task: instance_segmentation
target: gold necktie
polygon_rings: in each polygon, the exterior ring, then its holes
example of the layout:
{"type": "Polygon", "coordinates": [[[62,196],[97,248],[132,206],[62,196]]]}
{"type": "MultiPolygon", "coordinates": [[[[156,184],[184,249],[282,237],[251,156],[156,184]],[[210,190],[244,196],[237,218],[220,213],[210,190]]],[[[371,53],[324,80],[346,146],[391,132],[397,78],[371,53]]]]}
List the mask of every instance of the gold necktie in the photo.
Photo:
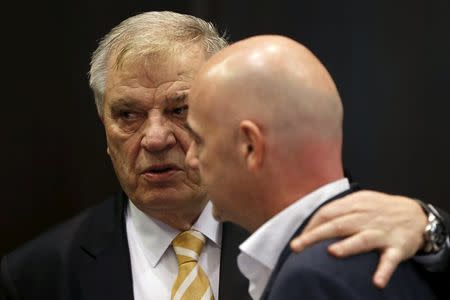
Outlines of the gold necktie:
{"type": "Polygon", "coordinates": [[[209,283],[208,277],[197,262],[205,242],[205,237],[200,232],[192,230],[182,232],[176,236],[172,243],[177,258],[179,270],[178,271],[178,275],[172,288],[171,300],[215,300],[209,283]]]}

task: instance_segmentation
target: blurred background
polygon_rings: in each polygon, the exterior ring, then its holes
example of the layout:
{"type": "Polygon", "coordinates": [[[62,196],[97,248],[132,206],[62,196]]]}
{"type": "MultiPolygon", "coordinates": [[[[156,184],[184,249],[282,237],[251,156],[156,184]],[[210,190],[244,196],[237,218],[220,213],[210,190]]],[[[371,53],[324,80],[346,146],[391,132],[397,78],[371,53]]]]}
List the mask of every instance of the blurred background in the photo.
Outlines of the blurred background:
{"type": "Polygon", "coordinates": [[[1,163],[2,204],[0,210],[0,256],[58,223],[99,202],[119,189],[106,150],[103,129],[97,116],[87,77],[90,57],[100,38],[121,21],[131,15],[150,10],[168,10],[195,15],[212,22],[233,42],[252,35],[270,33],[286,35],[308,46],[327,67],[335,80],[344,102],[345,118],[344,162],[354,180],[367,188],[420,198],[450,211],[449,160],[450,139],[448,122],[450,75],[450,0],[372,0],[360,1],[306,0],[284,1],[252,0],[246,1],[224,0],[209,1],[95,0],[70,0],[51,3],[18,3],[3,11],[2,30],[2,86],[1,117],[3,133],[1,163]]]}

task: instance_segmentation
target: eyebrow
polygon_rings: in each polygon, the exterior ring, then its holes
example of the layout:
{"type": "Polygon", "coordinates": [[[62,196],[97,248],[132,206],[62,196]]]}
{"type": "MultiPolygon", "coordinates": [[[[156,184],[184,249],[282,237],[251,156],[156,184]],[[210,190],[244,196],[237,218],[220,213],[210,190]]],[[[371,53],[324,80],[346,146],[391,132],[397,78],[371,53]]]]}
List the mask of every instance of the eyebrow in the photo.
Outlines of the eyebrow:
{"type": "Polygon", "coordinates": [[[173,104],[183,103],[187,102],[188,93],[184,90],[183,91],[179,91],[175,93],[175,96],[166,96],[165,99],[168,103],[173,104]]]}
{"type": "Polygon", "coordinates": [[[133,108],[137,106],[138,106],[138,104],[131,100],[128,100],[123,98],[119,98],[111,101],[112,102],[111,105],[112,108],[119,108],[123,107],[128,108],[133,108]]]}
{"type": "MultiPolygon", "coordinates": [[[[137,107],[139,107],[142,105],[137,101],[132,100],[134,99],[122,98],[112,99],[111,108],[113,110],[115,110],[123,108],[133,109],[137,107]]],[[[186,103],[187,96],[187,92],[183,91],[175,92],[175,96],[166,96],[165,98],[166,102],[170,105],[176,105],[180,103],[186,103]]]]}

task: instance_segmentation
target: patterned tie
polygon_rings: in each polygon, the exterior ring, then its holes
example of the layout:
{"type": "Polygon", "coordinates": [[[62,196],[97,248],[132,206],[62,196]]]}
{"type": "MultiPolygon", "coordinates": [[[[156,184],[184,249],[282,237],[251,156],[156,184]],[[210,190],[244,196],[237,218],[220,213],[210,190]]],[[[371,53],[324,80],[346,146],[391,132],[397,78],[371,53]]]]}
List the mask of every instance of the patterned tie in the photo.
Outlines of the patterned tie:
{"type": "Polygon", "coordinates": [[[205,242],[205,237],[200,232],[192,230],[182,232],[176,236],[172,243],[177,258],[179,270],[178,271],[178,275],[172,288],[171,300],[215,300],[209,283],[208,277],[197,262],[205,242]]]}

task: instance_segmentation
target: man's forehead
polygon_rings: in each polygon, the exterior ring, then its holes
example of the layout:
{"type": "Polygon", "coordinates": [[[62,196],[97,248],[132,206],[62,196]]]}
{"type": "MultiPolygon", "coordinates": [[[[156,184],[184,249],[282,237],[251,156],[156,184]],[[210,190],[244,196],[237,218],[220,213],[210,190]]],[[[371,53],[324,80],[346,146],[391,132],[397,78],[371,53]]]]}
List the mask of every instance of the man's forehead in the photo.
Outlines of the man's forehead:
{"type": "Polygon", "coordinates": [[[186,95],[187,95],[186,99],[189,106],[187,121],[189,126],[193,126],[194,128],[191,128],[195,130],[196,123],[198,122],[199,114],[199,109],[201,109],[202,108],[198,106],[201,105],[196,97],[195,90],[191,89],[186,95]]]}
{"type": "Polygon", "coordinates": [[[205,81],[201,76],[197,76],[192,83],[191,87],[188,94],[188,101],[190,109],[189,110],[194,112],[197,114],[204,113],[210,109],[211,102],[215,96],[213,91],[215,90],[215,85],[210,82],[205,81]]]}
{"type": "Polygon", "coordinates": [[[137,65],[136,68],[129,67],[118,70],[109,70],[106,83],[106,89],[105,94],[115,98],[128,96],[132,98],[137,96],[140,98],[145,97],[159,100],[161,98],[174,101],[184,100],[191,87],[193,75],[181,71],[177,73],[172,71],[172,75],[162,69],[155,69],[145,70],[143,66],[137,65]]]}
{"type": "Polygon", "coordinates": [[[107,88],[109,96],[118,99],[122,98],[126,100],[132,98],[148,101],[162,101],[174,103],[187,101],[186,97],[190,90],[193,81],[199,69],[204,63],[206,59],[202,49],[197,47],[196,49],[185,52],[178,52],[171,55],[166,55],[157,60],[149,58],[138,58],[129,61],[122,65],[119,70],[110,66],[107,77],[107,88]]]}
{"type": "Polygon", "coordinates": [[[198,97],[198,93],[192,93],[192,89],[188,95],[187,100],[189,107],[188,115],[187,120],[188,124],[193,131],[199,135],[205,127],[205,123],[209,118],[209,114],[206,102],[209,102],[202,97],[198,97]]]}
{"type": "Polygon", "coordinates": [[[139,61],[128,62],[119,69],[109,68],[107,75],[107,82],[116,81],[133,84],[133,83],[145,86],[151,86],[155,87],[163,84],[167,82],[175,82],[179,81],[191,84],[195,75],[197,70],[193,69],[189,64],[176,64],[169,60],[167,61],[162,61],[155,63],[150,63],[144,60],[139,61]]]}
{"type": "MultiPolygon", "coordinates": [[[[175,71],[179,75],[183,75],[191,77],[197,72],[198,66],[207,61],[207,55],[203,45],[200,43],[187,44],[185,43],[171,42],[169,47],[151,51],[139,51],[125,55],[119,51],[120,49],[113,51],[109,57],[108,62],[108,69],[117,69],[115,70],[127,69],[143,73],[147,75],[160,75],[164,76],[163,73],[169,71],[175,71]],[[154,70],[158,70],[158,72],[151,72],[154,70]]],[[[154,48],[154,45],[151,45],[147,48],[154,48]]]]}

